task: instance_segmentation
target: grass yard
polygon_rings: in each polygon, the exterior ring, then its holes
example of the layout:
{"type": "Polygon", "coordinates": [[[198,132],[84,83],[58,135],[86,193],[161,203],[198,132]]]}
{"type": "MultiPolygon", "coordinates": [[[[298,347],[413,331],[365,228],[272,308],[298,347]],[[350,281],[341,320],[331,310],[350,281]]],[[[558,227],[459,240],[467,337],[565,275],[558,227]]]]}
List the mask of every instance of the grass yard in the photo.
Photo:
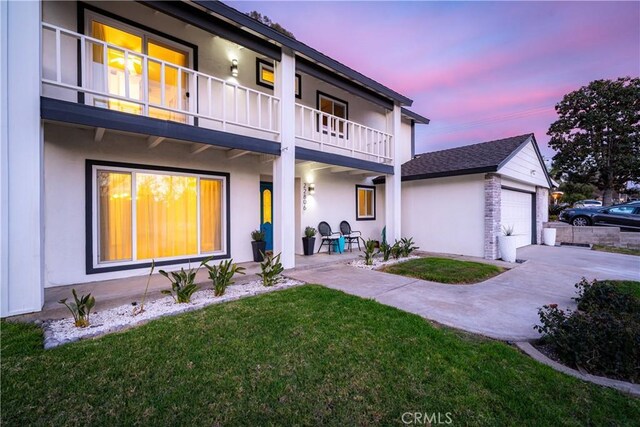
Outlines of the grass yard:
{"type": "Polygon", "coordinates": [[[616,286],[620,292],[633,296],[640,301],[640,282],[638,281],[611,280],[606,281],[616,286]]]}
{"type": "Polygon", "coordinates": [[[310,285],[209,307],[199,311],[154,321],[132,330],[45,351],[41,349],[41,332],[34,326],[2,323],[1,356],[2,425],[305,425],[351,425],[400,424],[404,412],[448,413],[456,425],[632,425],[640,419],[640,400],[576,380],[537,363],[505,344],[434,327],[421,318],[377,303],[318,286],[310,285]]]}
{"type": "Polygon", "coordinates": [[[630,255],[640,256],[640,250],[636,249],[626,248],[622,248],[610,246],[600,245],[593,245],[592,250],[615,253],[630,255]]]}
{"type": "Polygon", "coordinates": [[[435,282],[451,284],[471,284],[480,282],[495,276],[503,272],[503,268],[490,264],[457,260],[446,258],[428,257],[411,260],[397,264],[393,264],[386,267],[382,270],[388,273],[396,274],[435,282]]]}

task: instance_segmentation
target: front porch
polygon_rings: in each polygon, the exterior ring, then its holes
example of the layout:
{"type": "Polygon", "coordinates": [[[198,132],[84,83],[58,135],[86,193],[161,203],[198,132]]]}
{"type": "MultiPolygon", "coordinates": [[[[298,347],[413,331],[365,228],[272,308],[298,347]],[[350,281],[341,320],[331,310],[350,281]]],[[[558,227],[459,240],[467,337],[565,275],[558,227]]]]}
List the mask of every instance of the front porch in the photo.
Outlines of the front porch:
{"type": "MultiPolygon", "coordinates": [[[[12,317],[15,320],[27,322],[38,320],[48,320],[64,318],[70,316],[67,308],[57,302],[64,298],[71,298],[71,290],[75,289],[79,296],[90,292],[96,299],[96,312],[127,304],[140,303],[146,286],[148,275],[124,278],[83,283],[46,288],[44,292],[45,296],[45,302],[41,312],[12,317]]],[[[336,265],[345,264],[359,257],[361,253],[354,248],[353,252],[346,251],[341,254],[323,252],[312,256],[296,255],[296,268],[284,272],[285,277],[290,273],[310,269],[321,268],[326,269],[336,265]]],[[[156,269],[149,282],[149,287],[147,295],[147,302],[162,298],[161,290],[171,288],[168,280],[159,274],[156,269]]],[[[240,285],[258,279],[257,275],[260,271],[259,263],[253,262],[238,263],[245,268],[245,275],[238,275],[234,277],[234,283],[240,285]]],[[[196,281],[202,289],[211,285],[206,269],[202,268],[198,273],[196,281]]]]}

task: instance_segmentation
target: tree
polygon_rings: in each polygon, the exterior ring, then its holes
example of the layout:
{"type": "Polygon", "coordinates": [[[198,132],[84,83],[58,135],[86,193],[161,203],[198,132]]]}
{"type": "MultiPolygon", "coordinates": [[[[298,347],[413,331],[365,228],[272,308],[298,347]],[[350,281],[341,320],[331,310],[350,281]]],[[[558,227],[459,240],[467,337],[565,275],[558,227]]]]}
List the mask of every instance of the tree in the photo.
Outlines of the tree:
{"type": "Polygon", "coordinates": [[[566,175],[571,182],[590,182],[603,192],[603,205],[611,205],[613,191],[621,191],[629,181],[640,181],[640,78],[623,77],[616,80],[596,80],[578,90],[565,95],[555,107],[559,119],[550,126],[548,133],[551,137],[549,146],[558,152],[554,157],[554,166],[558,172],[566,175]]]}
{"type": "Polygon", "coordinates": [[[248,16],[258,21],[287,36],[295,40],[294,34],[282,27],[279,23],[274,22],[267,16],[260,13],[256,11],[252,11],[247,13],[248,16]]]}

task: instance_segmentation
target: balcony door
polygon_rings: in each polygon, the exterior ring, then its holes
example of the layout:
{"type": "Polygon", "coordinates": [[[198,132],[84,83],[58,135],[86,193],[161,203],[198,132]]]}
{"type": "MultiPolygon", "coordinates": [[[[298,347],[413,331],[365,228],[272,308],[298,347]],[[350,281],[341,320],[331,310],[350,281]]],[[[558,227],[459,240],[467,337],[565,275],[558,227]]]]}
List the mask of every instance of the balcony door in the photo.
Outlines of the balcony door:
{"type": "Polygon", "coordinates": [[[188,117],[179,111],[193,111],[189,96],[190,77],[182,68],[191,68],[193,51],[185,46],[93,12],[86,11],[87,35],[106,43],[91,42],[91,53],[88,57],[87,72],[87,82],[90,88],[98,93],[91,95],[86,102],[92,105],[135,114],[144,114],[158,119],[186,122],[188,117]],[[149,104],[148,111],[145,107],[146,100],[149,104]]]}

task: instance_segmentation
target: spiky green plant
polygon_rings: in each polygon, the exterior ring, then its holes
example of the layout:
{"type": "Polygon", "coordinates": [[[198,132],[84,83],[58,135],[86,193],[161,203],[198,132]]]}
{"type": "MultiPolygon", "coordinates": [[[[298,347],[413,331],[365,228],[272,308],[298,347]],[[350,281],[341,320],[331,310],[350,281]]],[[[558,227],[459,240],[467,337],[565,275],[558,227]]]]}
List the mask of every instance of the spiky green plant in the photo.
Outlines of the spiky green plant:
{"type": "Polygon", "coordinates": [[[205,265],[209,273],[209,278],[213,281],[214,296],[222,296],[226,292],[226,288],[235,282],[231,280],[235,274],[240,274],[244,275],[245,268],[233,263],[233,259],[223,261],[218,265],[209,266],[208,264],[205,265]]]}
{"type": "Polygon", "coordinates": [[[61,299],[58,303],[65,305],[73,315],[75,326],[84,328],[90,325],[89,319],[91,310],[95,305],[95,298],[91,294],[83,295],[79,298],[78,297],[75,289],[72,289],[72,293],[75,302],[67,303],[67,298],[61,299]]]}
{"type": "Polygon", "coordinates": [[[391,248],[391,255],[395,260],[399,259],[402,254],[402,247],[400,242],[396,240],[394,244],[391,248]]]}
{"type": "Polygon", "coordinates": [[[272,254],[263,255],[265,260],[260,264],[261,269],[261,273],[256,274],[262,279],[264,287],[274,286],[282,280],[281,272],[285,271],[280,261],[281,253],[274,257],[272,254]]]}
{"type": "Polygon", "coordinates": [[[384,241],[380,244],[380,248],[378,252],[379,253],[381,253],[383,257],[383,261],[388,261],[391,254],[392,246],[390,245],[385,241],[384,241]]]}
{"type": "Polygon", "coordinates": [[[364,255],[361,255],[362,258],[364,258],[365,264],[369,266],[373,264],[373,260],[375,255],[376,243],[377,242],[371,239],[369,239],[365,242],[364,247],[364,255]]]}
{"type": "Polygon", "coordinates": [[[401,238],[400,245],[400,252],[402,257],[407,257],[414,251],[420,248],[416,246],[414,246],[413,238],[401,238]]]}
{"type": "Polygon", "coordinates": [[[144,306],[144,305],[148,291],[149,284],[153,273],[155,268],[155,260],[152,260],[151,267],[148,277],[144,293],[142,299],[141,304],[133,309],[133,315],[135,316],[141,314],[145,311],[144,306]]]}
{"type": "Polygon", "coordinates": [[[209,258],[202,261],[199,265],[197,269],[190,268],[186,270],[182,267],[180,271],[167,273],[165,270],[159,270],[159,273],[169,279],[171,283],[171,290],[161,290],[161,294],[171,295],[176,303],[189,303],[194,292],[198,291],[198,286],[194,283],[197,274],[201,267],[207,263],[212,258],[209,258]]]}

